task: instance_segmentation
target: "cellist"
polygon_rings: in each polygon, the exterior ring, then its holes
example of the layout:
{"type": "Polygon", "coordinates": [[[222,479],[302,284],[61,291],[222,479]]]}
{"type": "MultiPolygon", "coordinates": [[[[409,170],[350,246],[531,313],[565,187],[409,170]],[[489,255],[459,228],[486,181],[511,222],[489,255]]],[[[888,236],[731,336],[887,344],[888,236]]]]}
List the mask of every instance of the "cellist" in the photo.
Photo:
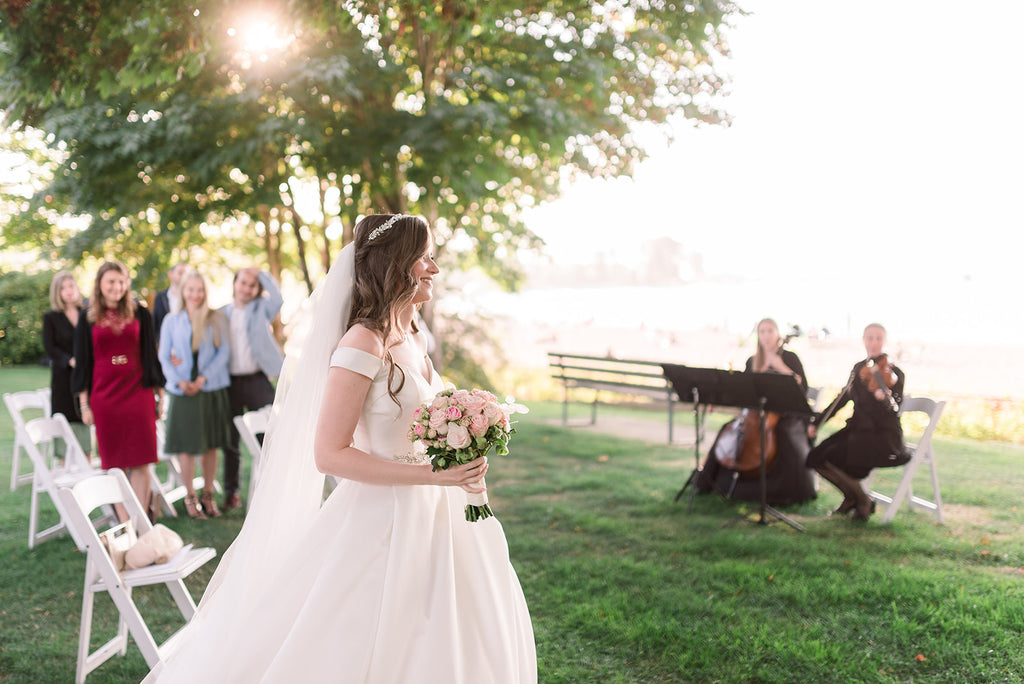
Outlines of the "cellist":
{"type": "Polygon", "coordinates": [[[877,322],[865,327],[862,338],[867,358],[854,365],[846,385],[837,397],[820,413],[813,418],[807,434],[813,440],[819,428],[848,402],[853,401],[853,413],[844,427],[812,449],[807,458],[807,465],[838,488],[844,495],[843,502],[829,514],[846,514],[852,512],[855,520],[866,521],[875,510],[875,505],[859,482],[874,468],[903,465],[909,460],[899,416],[899,409],[903,396],[905,376],[901,370],[889,362],[883,351],[886,340],[886,329],[877,322]]]}
{"type": "MultiPolygon", "coordinates": [[[[803,417],[780,416],[774,426],[775,457],[766,475],[766,502],[770,505],[792,505],[816,498],[813,478],[805,463],[809,448],[806,432],[806,421],[803,417]]],[[[766,317],[757,323],[757,350],[746,362],[745,372],[776,373],[793,376],[805,394],[808,386],[803,366],[797,354],[785,348],[776,321],[766,317]]],[[[716,459],[721,450],[716,440],[698,480],[698,488],[704,492],[715,488],[735,499],[756,500],[760,499],[760,486],[757,469],[749,470],[749,477],[734,477],[736,465],[716,459]]],[[[759,432],[755,429],[750,436],[759,440],[759,432]]],[[[751,412],[750,417],[756,421],[756,412],[751,412]]]]}

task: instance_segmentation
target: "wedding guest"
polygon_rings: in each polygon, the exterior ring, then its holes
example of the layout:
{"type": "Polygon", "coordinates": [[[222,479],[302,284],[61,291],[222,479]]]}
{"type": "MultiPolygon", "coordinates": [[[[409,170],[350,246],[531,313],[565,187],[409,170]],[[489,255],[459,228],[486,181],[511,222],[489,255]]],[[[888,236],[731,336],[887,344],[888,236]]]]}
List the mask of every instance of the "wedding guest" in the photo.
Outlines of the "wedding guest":
{"type": "Polygon", "coordinates": [[[181,288],[182,279],[188,268],[187,262],[182,261],[175,264],[168,272],[169,284],[168,288],[160,291],[155,297],[153,315],[156,335],[159,340],[162,323],[166,316],[182,309],[181,288]]]}
{"type": "MultiPolygon", "coordinates": [[[[73,343],[75,327],[82,312],[82,297],[77,283],[71,272],[63,270],[53,276],[50,287],[49,298],[51,309],[43,315],[43,346],[51,366],[51,414],[63,414],[68,421],[83,451],[88,455],[91,449],[91,439],[89,427],[82,422],[76,398],[71,390],[71,377],[75,362],[73,343]]],[[[57,440],[58,449],[63,449],[63,441],[57,440]]],[[[58,453],[59,458],[64,454],[58,453]]]]}
{"type": "Polygon", "coordinates": [[[146,308],[138,304],[130,289],[128,269],[118,261],[106,261],[98,268],[86,315],[80,317],[75,329],[74,346],[75,363],[72,374],[72,391],[79,395],[83,423],[95,426],[98,451],[103,469],[120,468],[125,470],[134,492],[142,506],[149,511],[150,495],[149,464],[157,462],[156,416],[162,410],[164,377],[158,360],[152,317],[146,308]]]}
{"type": "MultiPolygon", "coordinates": [[[[280,311],[283,301],[279,286],[270,273],[249,266],[236,272],[233,283],[233,301],[220,309],[230,322],[230,341],[231,345],[229,398],[232,418],[263,407],[274,402],[275,389],[271,380],[279,375],[284,357],[272,331],[271,324],[280,311]]],[[[241,458],[239,447],[239,434],[232,421],[229,425],[231,440],[224,452],[224,509],[229,510],[240,506],[239,486],[241,458]]]]}
{"type": "Polygon", "coordinates": [[[148,683],[300,681],[535,684],[537,678],[534,636],[523,592],[509,558],[506,537],[496,517],[469,523],[465,516],[466,492],[480,492],[487,465],[485,458],[434,472],[427,455],[409,440],[414,411],[445,387],[426,354],[426,339],[413,323],[414,309],[433,297],[433,237],[424,219],[402,215],[370,215],[356,225],[354,243],[346,246],[307,306],[305,320],[311,328],[288,354],[264,446],[264,468],[242,530],[217,570],[195,616],[181,635],[180,646],[145,679],[148,683]],[[322,504],[324,473],[343,479],[322,504]]]}
{"type": "Polygon", "coordinates": [[[187,514],[194,518],[217,517],[221,514],[214,500],[214,485],[217,467],[217,450],[227,448],[230,442],[230,409],[227,388],[230,382],[228,368],[230,353],[230,336],[227,319],[221,312],[208,307],[205,279],[195,270],[186,273],[181,282],[184,309],[168,316],[160,336],[159,357],[167,381],[165,387],[170,396],[167,420],[165,452],[178,453],[186,495],[184,501],[187,514]],[[204,481],[202,499],[197,498],[193,483],[196,458],[200,458],[204,481]],[[176,365],[171,358],[181,359],[176,365]]]}

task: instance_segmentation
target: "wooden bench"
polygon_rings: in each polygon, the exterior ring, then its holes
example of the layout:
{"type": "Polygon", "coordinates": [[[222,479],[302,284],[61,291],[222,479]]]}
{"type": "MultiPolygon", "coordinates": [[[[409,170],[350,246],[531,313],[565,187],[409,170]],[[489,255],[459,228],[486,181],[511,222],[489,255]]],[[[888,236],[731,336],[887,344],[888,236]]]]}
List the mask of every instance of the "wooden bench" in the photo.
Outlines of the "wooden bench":
{"type": "Polygon", "coordinates": [[[563,408],[563,424],[568,424],[568,410],[570,389],[581,388],[596,390],[591,413],[590,425],[595,424],[600,392],[611,392],[623,395],[646,397],[667,404],[668,430],[668,442],[672,443],[674,428],[674,408],[678,399],[670,382],[664,376],[660,362],[548,352],[552,378],[562,382],[564,391],[563,408]]]}

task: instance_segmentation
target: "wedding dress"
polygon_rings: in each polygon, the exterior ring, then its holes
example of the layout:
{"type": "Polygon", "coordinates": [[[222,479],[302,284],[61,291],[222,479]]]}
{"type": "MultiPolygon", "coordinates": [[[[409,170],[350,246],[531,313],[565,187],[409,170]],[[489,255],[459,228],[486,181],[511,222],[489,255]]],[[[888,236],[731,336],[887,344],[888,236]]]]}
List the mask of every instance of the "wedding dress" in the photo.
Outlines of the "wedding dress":
{"type": "MultiPolygon", "coordinates": [[[[150,674],[146,681],[251,683],[255,682],[478,683],[534,683],[537,677],[534,639],[526,601],[510,560],[502,526],[496,518],[467,523],[464,512],[466,492],[460,488],[428,485],[382,487],[344,479],[323,504],[308,513],[308,521],[287,526],[301,531],[296,537],[274,532],[268,517],[256,535],[243,532],[222,563],[234,567],[216,575],[177,652],[150,674]]],[[[378,458],[415,462],[429,462],[407,437],[414,409],[444,388],[433,369],[428,379],[415,368],[400,366],[406,378],[396,404],[387,394],[388,367],[381,359],[356,349],[342,348],[330,353],[330,363],[373,378],[355,436],[356,446],[378,458]]],[[[274,472],[262,475],[255,497],[256,511],[276,507],[285,518],[292,515],[290,501],[267,501],[263,479],[274,472]]],[[[312,453],[294,453],[284,459],[312,459],[312,453]]],[[[302,441],[293,424],[287,433],[302,441]]]]}

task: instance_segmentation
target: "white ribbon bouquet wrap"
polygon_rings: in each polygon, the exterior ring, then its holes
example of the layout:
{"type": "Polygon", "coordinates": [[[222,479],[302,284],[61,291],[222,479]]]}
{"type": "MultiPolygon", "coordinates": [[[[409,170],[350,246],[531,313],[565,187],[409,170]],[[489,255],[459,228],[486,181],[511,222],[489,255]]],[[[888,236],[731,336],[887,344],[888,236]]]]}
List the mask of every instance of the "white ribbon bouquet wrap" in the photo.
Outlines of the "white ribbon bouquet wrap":
{"type": "MultiPolygon", "coordinates": [[[[526,407],[515,403],[513,398],[508,396],[503,404],[491,393],[480,389],[462,390],[450,385],[429,402],[425,403],[415,410],[409,436],[413,442],[420,441],[424,443],[434,471],[469,462],[487,454],[493,448],[496,455],[508,455],[508,442],[513,432],[511,414],[529,412],[526,407]]],[[[493,513],[488,503],[486,492],[478,493],[467,493],[466,521],[474,522],[491,517],[493,513]]]]}

